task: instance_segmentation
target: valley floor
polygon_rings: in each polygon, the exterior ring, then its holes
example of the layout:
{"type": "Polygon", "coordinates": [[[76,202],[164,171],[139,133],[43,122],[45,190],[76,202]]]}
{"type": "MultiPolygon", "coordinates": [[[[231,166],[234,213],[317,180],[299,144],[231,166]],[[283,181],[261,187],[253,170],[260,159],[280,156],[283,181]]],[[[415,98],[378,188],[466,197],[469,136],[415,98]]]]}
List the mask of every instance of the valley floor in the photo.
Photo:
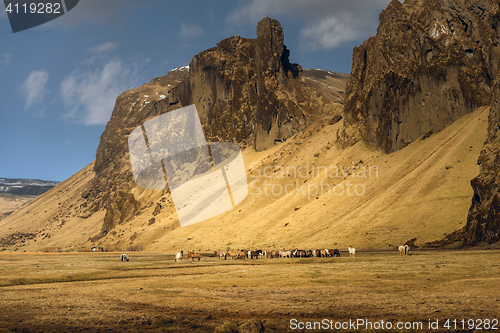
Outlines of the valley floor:
{"type": "Polygon", "coordinates": [[[434,323],[438,319],[438,329],[432,332],[469,331],[469,319],[474,319],[475,328],[486,327],[486,319],[490,320],[490,328],[500,317],[500,250],[432,250],[412,251],[411,256],[400,256],[398,251],[360,252],[352,259],[343,251],[341,258],[293,258],[248,260],[220,260],[207,253],[202,254],[201,261],[175,263],[173,253],[128,252],[130,262],[120,262],[120,253],[0,253],[0,331],[7,332],[258,332],[262,324],[267,332],[304,331],[297,329],[315,321],[332,326],[322,332],[336,331],[334,327],[350,320],[364,319],[375,325],[371,331],[364,325],[340,331],[381,332],[380,323],[415,325],[415,329],[391,330],[396,331],[429,332],[429,320],[434,323]],[[456,331],[451,320],[451,330],[444,327],[447,319],[456,320],[456,331]],[[461,328],[461,319],[465,319],[465,331],[461,328]],[[422,329],[414,323],[422,323],[422,329]]]}

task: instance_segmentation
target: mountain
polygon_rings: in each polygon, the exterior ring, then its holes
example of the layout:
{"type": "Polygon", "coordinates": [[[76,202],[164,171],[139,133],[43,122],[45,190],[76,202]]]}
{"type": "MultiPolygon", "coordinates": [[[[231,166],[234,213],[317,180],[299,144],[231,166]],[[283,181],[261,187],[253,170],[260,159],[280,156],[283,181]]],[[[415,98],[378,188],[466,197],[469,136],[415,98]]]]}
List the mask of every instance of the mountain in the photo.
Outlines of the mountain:
{"type": "Polygon", "coordinates": [[[489,51],[491,55],[491,69],[494,80],[492,87],[492,92],[490,98],[491,111],[489,115],[488,128],[488,137],[480,154],[478,161],[481,170],[479,175],[471,181],[474,194],[468,216],[467,225],[465,229],[465,239],[464,244],[469,246],[481,243],[495,243],[500,241],[500,163],[500,80],[498,76],[499,71],[500,53],[500,32],[498,28],[500,25],[500,8],[497,2],[488,15],[489,23],[492,28],[490,32],[489,51]]]}
{"type": "Polygon", "coordinates": [[[118,98],[110,120],[103,133],[96,155],[95,170],[96,176],[89,190],[89,200],[106,209],[106,215],[100,236],[104,236],[116,226],[132,218],[163,194],[136,188],[130,167],[127,139],[132,130],[151,118],[175,109],[192,104],[196,105],[207,142],[225,141],[238,143],[242,148],[251,147],[258,151],[271,148],[278,142],[285,141],[315,123],[326,123],[335,118],[340,120],[341,106],[305,84],[301,77],[302,67],[289,62],[289,51],[283,43],[284,35],[279,22],[266,17],[257,24],[257,39],[250,39],[234,36],[223,40],[215,47],[202,52],[192,59],[185,77],[176,83],[172,81],[172,74],[122,94],[118,98]]]}
{"type": "Polygon", "coordinates": [[[46,192],[56,186],[60,182],[26,179],[14,179],[0,178],[0,220],[11,214],[17,209],[36,197],[46,192]]]}
{"type": "Polygon", "coordinates": [[[42,194],[51,189],[59,184],[59,182],[38,180],[26,179],[14,179],[0,178],[0,194],[4,194],[8,193],[16,195],[32,195],[37,196],[42,194]]]}
{"type": "Polygon", "coordinates": [[[471,181],[474,194],[468,216],[467,226],[460,231],[466,245],[475,245],[481,242],[494,243],[500,240],[499,180],[498,99],[499,94],[498,71],[500,58],[499,37],[499,5],[497,1],[485,0],[464,1],[460,0],[427,2],[419,0],[407,0],[403,3],[393,0],[380,15],[380,24],[375,35],[354,50],[351,77],[346,89],[346,102],[344,111],[345,125],[337,134],[341,147],[351,145],[361,139],[371,147],[389,153],[397,151],[420,138],[428,137],[482,106],[490,106],[488,136],[478,161],[481,168],[481,174],[471,181]]]}
{"type": "Polygon", "coordinates": [[[340,104],[344,104],[345,98],[345,87],[350,77],[350,75],[332,72],[327,70],[317,69],[304,69],[302,72],[302,81],[310,88],[320,92],[324,96],[333,101],[340,104]]]}
{"type": "Polygon", "coordinates": [[[141,247],[147,250],[273,248],[310,248],[355,246],[360,249],[391,249],[405,242],[416,248],[444,244],[459,246],[468,234],[474,242],[495,231],[497,181],[498,109],[487,94],[496,89],[496,82],[481,81],[484,69],[488,74],[494,51],[480,54],[472,44],[461,55],[455,52],[471,41],[479,41],[481,53],[491,45],[483,33],[477,34],[475,29],[487,27],[480,22],[495,19],[495,7],[476,0],[472,5],[448,1],[428,2],[407,0],[404,4],[394,0],[382,14],[379,32],[354,53],[352,76],[319,70],[306,70],[289,62],[282,29],[277,21],[266,18],[258,23],[256,40],[234,36],[195,56],[187,67],[179,68],[118,96],[111,118],[102,134],[95,161],[76,174],[0,222],[0,245],[4,250],[82,249],[97,245],[113,248],[141,247]],[[131,131],[155,116],[195,103],[208,142],[227,141],[237,143],[243,151],[249,194],[243,202],[229,211],[199,223],[181,228],[169,190],[144,190],[135,185],[131,169],[127,140],[131,131]],[[420,54],[434,64],[434,55],[425,57],[425,43],[419,44],[418,36],[433,28],[434,21],[454,29],[450,37],[429,35],[423,39],[436,47],[436,65],[441,64],[447,70],[422,70],[428,63],[404,63],[420,54]],[[383,49],[383,41],[398,40],[407,44],[404,50],[383,49]],[[469,70],[470,83],[460,79],[460,72],[469,70]],[[424,98],[421,110],[411,100],[424,98]],[[477,57],[489,62],[470,62],[468,57],[477,57]],[[482,164],[477,166],[478,155],[482,164]]]}
{"type": "Polygon", "coordinates": [[[479,107],[488,103],[494,72],[494,62],[499,59],[491,52],[490,28],[489,17],[494,4],[493,0],[477,0],[469,1],[459,0],[426,2],[421,0],[408,0],[403,3],[393,0],[380,15],[380,23],[376,34],[353,51],[353,64],[350,81],[347,86],[345,114],[347,127],[354,127],[365,142],[374,148],[390,153],[402,148],[426,134],[437,132],[479,107]]]}

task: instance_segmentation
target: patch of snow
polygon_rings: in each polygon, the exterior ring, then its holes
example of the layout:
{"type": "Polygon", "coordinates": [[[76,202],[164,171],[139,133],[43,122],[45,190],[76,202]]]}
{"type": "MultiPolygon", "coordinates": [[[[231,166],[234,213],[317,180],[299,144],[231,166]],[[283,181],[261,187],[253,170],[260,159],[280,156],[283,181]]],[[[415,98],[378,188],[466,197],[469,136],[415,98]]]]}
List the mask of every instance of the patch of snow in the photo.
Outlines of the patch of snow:
{"type": "Polygon", "coordinates": [[[175,69],[171,70],[172,71],[189,71],[189,66],[180,66],[182,67],[173,68],[175,69]]]}
{"type": "Polygon", "coordinates": [[[442,23],[437,22],[434,27],[431,31],[430,33],[431,37],[435,39],[442,35],[443,34],[449,34],[449,32],[448,28],[441,24],[442,23]]]}
{"type": "Polygon", "coordinates": [[[166,96],[162,94],[163,95],[161,95],[159,100],[162,100],[166,98],[166,96]]]}

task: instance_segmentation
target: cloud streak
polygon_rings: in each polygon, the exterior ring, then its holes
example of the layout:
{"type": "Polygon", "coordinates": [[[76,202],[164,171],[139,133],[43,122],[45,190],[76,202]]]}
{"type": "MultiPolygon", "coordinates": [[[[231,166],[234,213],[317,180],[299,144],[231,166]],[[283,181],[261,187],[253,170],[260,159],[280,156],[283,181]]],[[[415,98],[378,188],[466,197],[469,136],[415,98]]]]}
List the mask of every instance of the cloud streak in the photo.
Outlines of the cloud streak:
{"type": "Polygon", "coordinates": [[[229,14],[226,20],[226,30],[237,30],[247,26],[255,25],[262,18],[268,16],[275,17],[279,19],[290,19],[301,23],[300,40],[304,50],[314,51],[322,49],[332,49],[340,46],[344,43],[364,39],[375,33],[378,25],[378,15],[389,4],[390,0],[357,0],[353,1],[337,0],[312,0],[308,1],[296,0],[253,0],[239,6],[229,14]]]}
{"type": "Polygon", "coordinates": [[[25,97],[25,107],[28,108],[32,106],[36,103],[40,103],[43,99],[46,92],[45,87],[48,81],[48,73],[42,70],[39,71],[35,70],[30,73],[30,74],[26,80],[22,83],[21,90],[25,97]]]}
{"type": "Polygon", "coordinates": [[[119,60],[111,60],[102,69],[98,69],[94,71],[87,71],[75,70],[62,81],[60,87],[60,95],[65,105],[70,110],[65,114],[64,118],[83,123],[89,125],[106,124],[110,117],[117,97],[123,92],[132,88],[137,74],[137,70],[125,65],[119,60]]]}
{"type": "Polygon", "coordinates": [[[181,27],[179,31],[179,38],[182,42],[186,44],[190,41],[197,38],[201,36],[204,32],[203,28],[197,25],[193,25],[181,23],[181,27]]]}
{"type": "Polygon", "coordinates": [[[89,49],[90,52],[95,53],[105,53],[110,52],[117,48],[120,45],[116,42],[108,42],[98,45],[95,46],[89,49]]]}

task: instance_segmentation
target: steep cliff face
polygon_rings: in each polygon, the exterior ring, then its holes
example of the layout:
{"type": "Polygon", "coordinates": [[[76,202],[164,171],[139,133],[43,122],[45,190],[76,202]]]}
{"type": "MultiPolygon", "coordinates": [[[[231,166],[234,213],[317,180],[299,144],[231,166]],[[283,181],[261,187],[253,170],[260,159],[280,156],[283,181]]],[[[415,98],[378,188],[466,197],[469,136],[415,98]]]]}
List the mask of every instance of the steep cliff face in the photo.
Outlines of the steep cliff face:
{"type": "Polygon", "coordinates": [[[433,1],[407,0],[403,3],[393,0],[380,16],[380,25],[375,36],[370,38],[358,48],[354,49],[351,77],[346,89],[345,125],[337,134],[340,146],[348,146],[361,139],[374,148],[390,153],[399,150],[411,142],[439,131],[464,115],[483,105],[490,105],[488,136],[478,160],[481,170],[480,175],[471,181],[474,194],[468,216],[468,223],[460,235],[465,235],[464,245],[475,245],[482,242],[494,243],[500,240],[500,133],[499,129],[500,83],[498,79],[500,60],[499,1],[485,0],[445,0],[433,1]]]}
{"type": "Polygon", "coordinates": [[[487,103],[493,78],[492,55],[489,40],[490,31],[489,14],[494,4],[493,0],[443,0],[435,1],[407,0],[402,4],[397,0],[393,0],[380,16],[380,24],[376,34],[354,50],[351,77],[346,89],[346,103],[345,107],[346,127],[338,134],[342,142],[355,142],[357,132],[368,144],[387,153],[398,150],[427,133],[439,131],[476,108],[487,103]]]}
{"type": "Polygon", "coordinates": [[[475,245],[481,242],[494,243],[500,241],[500,81],[498,78],[500,58],[500,11],[499,4],[496,4],[489,14],[489,22],[491,28],[489,50],[492,55],[490,66],[496,79],[493,86],[491,97],[491,109],[488,121],[488,138],[478,159],[478,163],[481,167],[481,171],[478,177],[474,178],[471,182],[474,193],[465,231],[464,245],[475,245]]]}
{"type": "Polygon", "coordinates": [[[257,24],[257,39],[248,39],[234,36],[221,41],[216,46],[195,56],[188,67],[176,69],[163,77],[155,78],[149,83],[124,93],[118,97],[111,117],[102,136],[96,155],[95,169],[96,177],[88,192],[97,209],[103,207],[107,212],[100,236],[104,236],[116,225],[133,218],[155,199],[164,196],[167,204],[172,204],[167,191],[149,191],[140,189],[135,185],[130,165],[127,138],[132,131],[150,118],[187,105],[196,104],[207,142],[225,141],[238,143],[241,147],[252,146],[258,151],[270,148],[278,141],[283,141],[316,122],[328,123],[334,116],[340,117],[341,107],[315,90],[308,88],[301,79],[301,66],[289,62],[289,52],[283,42],[284,34],[278,21],[266,17],[257,24]]]}
{"type": "Polygon", "coordinates": [[[214,48],[205,51],[195,56],[190,64],[190,77],[192,100],[198,108],[207,139],[211,141],[233,141],[246,145],[252,145],[258,151],[270,148],[278,141],[284,141],[302,130],[314,119],[324,116],[331,116],[335,111],[332,103],[323,97],[315,94],[301,81],[301,66],[288,62],[289,52],[283,42],[284,36],[280,24],[275,20],[265,18],[257,25],[257,39],[247,39],[236,36],[223,40],[214,48]]]}

